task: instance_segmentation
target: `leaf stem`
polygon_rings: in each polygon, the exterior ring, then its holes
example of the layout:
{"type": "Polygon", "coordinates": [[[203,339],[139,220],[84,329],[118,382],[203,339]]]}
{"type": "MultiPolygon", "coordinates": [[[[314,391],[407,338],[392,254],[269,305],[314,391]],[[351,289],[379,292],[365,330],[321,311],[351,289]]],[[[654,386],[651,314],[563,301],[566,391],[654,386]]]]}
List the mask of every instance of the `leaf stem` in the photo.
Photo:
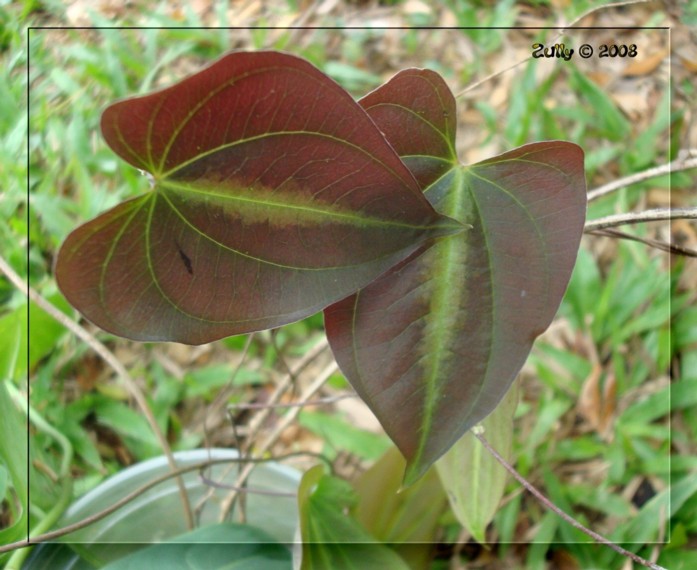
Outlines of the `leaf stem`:
{"type": "Polygon", "coordinates": [[[544,506],[548,509],[552,511],[575,528],[583,532],[597,542],[607,546],[623,556],[628,557],[638,564],[653,570],[668,570],[631,552],[612,542],[608,539],[584,526],[554,504],[529,482],[493,448],[478,430],[472,428],[471,432],[503,467],[529,492],[544,506]]]}

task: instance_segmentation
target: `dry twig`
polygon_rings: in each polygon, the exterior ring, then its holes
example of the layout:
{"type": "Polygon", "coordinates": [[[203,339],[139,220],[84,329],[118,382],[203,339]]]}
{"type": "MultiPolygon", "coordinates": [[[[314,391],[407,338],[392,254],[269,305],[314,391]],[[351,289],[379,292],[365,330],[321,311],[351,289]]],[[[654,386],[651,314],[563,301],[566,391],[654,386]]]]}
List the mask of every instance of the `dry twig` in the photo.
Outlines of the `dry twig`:
{"type": "Polygon", "coordinates": [[[669,163],[650,168],[646,170],[613,181],[588,192],[587,199],[590,201],[597,199],[614,191],[648,179],[675,172],[697,168],[697,150],[690,149],[682,152],[677,159],[669,163]]]}
{"type": "MultiPolygon", "coordinates": [[[[25,282],[0,255],[0,271],[5,274],[10,281],[32,301],[61,324],[82,340],[104,360],[114,371],[127,388],[145,416],[160,444],[172,471],[176,471],[177,467],[170,447],[157,422],[144,394],[123,365],[109,349],[88,331],[59,310],[25,282]]],[[[187,494],[182,480],[177,477],[177,482],[189,528],[193,528],[193,517],[187,494]]]]}

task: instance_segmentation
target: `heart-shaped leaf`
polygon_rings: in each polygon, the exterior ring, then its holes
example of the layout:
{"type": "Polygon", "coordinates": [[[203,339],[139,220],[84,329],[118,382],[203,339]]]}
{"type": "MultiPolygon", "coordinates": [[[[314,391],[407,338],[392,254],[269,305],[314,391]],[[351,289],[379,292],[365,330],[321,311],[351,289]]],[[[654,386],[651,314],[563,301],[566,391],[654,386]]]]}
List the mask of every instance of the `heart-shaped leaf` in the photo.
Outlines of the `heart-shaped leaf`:
{"type": "Polygon", "coordinates": [[[395,150],[417,179],[422,188],[426,188],[451,169],[457,160],[454,143],[457,125],[455,101],[448,87],[438,74],[429,70],[408,69],[399,73],[387,83],[362,98],[360,104],[375,122],[395,150]]]}
{"type": "Polygon", "coordinates": [[[227,55],[209,67],[167,89],[112,104],[102,115],[102,131],[111,148],[129,163],[153,175],[153,191],[123,203],[70,233],[59,252],[55,276],[66,298],[88,318],[109,332],[137,340],[171,340],[194,344],[240,333],[275,327],[308,316],[364,286],[434,236],[460,231],[459,225],[438,215],[421,193],[417,182],[363,109],[341,87],[303,59],[277,52],[240,52],[227,55]]]}
{"type": "Polygon", "coordinates": [[[439,177],[425,189],[425,195],[438,211],[470,227],[463,233],[440,240],[430,249],[423,247],[369,286],[325,310],[326,328],[331,347],[344,374],[380,420],[384,428],[408,461],[405,484],[415,481],[470,428],[489,414],[503,397],[528,356],[534,339],[548,327],[556,312],[573,268],[585,220],[586,194],[582,150],[576,145],[558,141],[533,143],[471,166],[459,165],[454,157],[453,98],[440,76],[428,70],[406,70],[360,102],[409,164],[449,165],[426,176],[416,173],[421,180],[439,177]],[[406,137],[418,131],[431,132],[416,141],[406,137]],[[388,125],[381,124],[386,116],[391,117],[388,125]]]}

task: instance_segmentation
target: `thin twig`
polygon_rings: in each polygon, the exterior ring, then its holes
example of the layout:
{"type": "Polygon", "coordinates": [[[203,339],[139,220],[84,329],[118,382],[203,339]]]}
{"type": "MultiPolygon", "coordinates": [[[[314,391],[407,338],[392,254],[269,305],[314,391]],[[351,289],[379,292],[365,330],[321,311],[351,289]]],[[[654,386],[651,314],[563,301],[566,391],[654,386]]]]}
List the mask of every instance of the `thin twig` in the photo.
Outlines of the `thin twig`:
{"type": "Polygon", "coordinates": [[[250,441],[255,438],[259,430],[271,413],[274,405],[278,403],[283,395],[296,377],[314,360],[329,347],[325,336],[319,342],[308,351],[294,367],[292,371],[286,374],[278,384],[276,388],[269,398],[264,408],[250,420],[247,439],[250,441]]]}
{"type": "Polygon", "coordinates": [[[245,482],[245,485],[241,487],[235,487],[231,485],[224,484],[208,478],[204,475],[201,475],[202,481],[213,493],[217,490],[224,490],[228,491],[232,490],[236,492],[245,494],[250,493],[258,495],[269,496],[284,498],[293,498],[297,496],[297,494],[292,492],[286,492],[250,487],[245,482]]]}
{"type": "MultiPolygon", "coordinates": [[[[238,363],[233,371],[231,376],[226,386],[222,388],[215,398],[203,419],[202,423],[204,434],[204,440],[207,448],[211,448],[207,420],[216,416],[220,410],[225,404],[234,387],[234,381],[238,374],[241,370],[245,362],[255,336],[255,332],[251,332],[247,337],[238,363]]],[[[197,519],[205,505],[215,491],[211,487],[198,501],[194,509],[197,519]]],[[[237,432],[234,422],[232,425],[236,441],[238,441],[237,432]]],[[[241,446],[236,444],[241,456],[242,454],[241,446]]]]}
{"type": "MultiPolygon", "coordinates": [[[[147,400],[137,384],[131,377],[127,370],[108,348],[89,332],[58,309],[27,284],[6,261],[1,255],[0,258],[0,271],[5,274],[10,281],[32,301],[52,317],[82,340],[104,360],[115,372],[127,388],[145,416],[161,446],[170,468],[174,471],[177,467],[170,447],[159,427],[147,400]]],[[[186,490],[182,481],[178,477],[177,482],[187,521],[188,528],[193,528],[194,521],[186,490]]]]}
{"type": "Polygon", "coordinates": [[[613,181],[588,192],[587,197],[589,202],[622,188],[652,178],[673,172],[697,168],[697,156],[692,156],[696,151],[692,150],[688,150],[672,162],[657,166],[613,181]]]}
{"type": "MultiPolygon", "coordinates": [[[[274,390],[264,408],[260,409],[249,421],[245,448],[239,447],[241,455],[245,457],[252,457],[250,450],[254,440],[272,411],[272,406],[276,405],[287,391],[289,387],[295,386],[297,375],[329,346],[325,336],[305,354],[292,370],[286,365],[287,372],[274,390]]],[[[241,463],[238,466],[238,474],[237,485],[243,487],[251,470],[245,471],[241,463]]],[[[245,516],[245,505],[246,495],[241,495],[238,511],[241,521],[245,516]]],[[[226,503],[221,520],[225,517],[234,505],[234,496],[231,503],[226,503]]],[[[233,422],[233,431],[237,431],[233,422]]],[[[278,351],[274,343],[274,348],[278,351]]]]}
{"type": "MultiPolygon", "coordinates": [[[[253,416],[249,423],[246,438],[250,444],[255,439],[264,423],[289,387],[293,384],[297,375],[301,372],[329,346],[325,336],[303,356],[293,369],[288,371],[277,385],[269,400],[258,407],[259,411],[253,416]]],[[[240,462],[238,472],[237,486],[242,488],[251,470],[244,471],[240,462]]],[[[221,520],[227,517],[234,504],[234,496],[226,505],[221,520]]],[[[250,408],[255,409],[253,404],[231,404],[230,410],[250,408]]],[[[241,456],[252,457],[248,449],[243,453],[240,448],[241,456]]]]}
{"type": "MultiPolygon", "coordinates": [[[[214,480],[205,475],[203,469],[199,476],[202,482],[206,485],[210,486],[213,493],[216,489],[233,490],[239,493],[282,497],[297,497],[297,492],[284,492],[247,486],[246,484],[241,487],[234,487],[231,485],[214,480]]],[[[284,459],[289,457],[299,455],[313,457],[323,461],[330,469],[332,464],[331,460],[323,454],[309,451],[299,451],[292,454],[281,456],[284,459]]],[[[240,455],[238,463],[242,464],[247,460],[240,455]]],[[[279,457],[271,458],[265,461],[278,461],[279,457]]]]}
{"type": "Polygon", "coordinates": [[[697,207],[691,208],[664,208],[619,214],[604,217],[589,221],[585,224],[584,231],[587,232],[631,224],[647,222],[671,220],[676,219],[697,219],[697,207]]]}
{"type": "MultiPolygon", "coordinates": [[[[305,353],[301,359],[281,380],[267,402],[260,404],[240,404],[234,403],[229,405],[229,410],[250,409],[256,409],[260,410],[250,420],[246,439],[250,442],[256,438],[261,427],[275,407],[288,407],[278,402],[299,373],[303,370],[329,346],[325,336],[322,340],[305,353]]],[[[243,473],[242,468],[244,462],[239,461],[238,478],[236,485],[240,488],[244,487],[244,483],[250,472],[243,473]]],[[[204,495],[199,502],[196,509],[202,508],[209,495],[204,495]]],[[[241,457],[251,457],[248,451],[244,451],[238,446],[241,457]]],[[[229,471],[223,473],[220,477],[227,477],[229,471]]],[[[228,505],[228,511],[232,509],[233,502],[228,505]]],[[[225,516],[220,519],[227,517],[228,512],[225,512],[225,516]]],[[[236,425],[233,423],[233,430],[236,425]]],[[[234,423],[234,418],[230,420],[234,423]]]]}
{"type": "MultiPolygon", "coordinates": [[[[254,451],[257,458],[263,456],[277,440],[281,434],[295,419],[303,407],[297,407],[290,409],[268,437],[259,445],[255,447],[254,451]]],[[[315,380],[303,393],[300,398],[300,401],[306,401],[310,399],[338,369],[336,362],[332,361],[319,373],[315,380]]],[[[221,522],[227,519],[236,499],[237,493],[233,492],[223,501],[220,518],[221,522]]],[[[255,466],[250,463],[244,467],[233,485],[236,487],[241,487],[255,466]]]]}
{"type": "Polygon", "coordinates": [[[530,483],[494,449],[477,429],[471,429],[472,433],[482,444],[487,450],[521,485],[529,492],[537,498],[543,506],[552,511],[575,528],[589,536],[598,543],[604,544],[623,556],[630,558],[635,562],[653,570],[668,570],[631,552],[617,545],[601,535],[584,526],[558,507],[548,499],[536,488],[530,483]]]}
{"type": "Polygon", "coordinates": [[[219,392],[207,410],[206,415],[203,420],[204,441],[206,441],[207,447],[210,447],[209,442],[209,430],[207,424],[207,419],[216,417],[220,411],[226,404],[228,398],[235,388],[234,381],[245,363],[255,335],[253,331],[247,337],[240,358],[227,383],[219,392]]]}
{"type": "Polygon", "coordinates": [[[344,399],[359,397],[354,393],[340,395],[321,398],[310,401],[303,401],[273,404],[263,403],[238,403],[230,404],[230,408],[233,408],[237,410],[264,409],[270,408],[275,409],[280,409],[296,407],[300,407],[321,406],[331,404],[344,399]]]}

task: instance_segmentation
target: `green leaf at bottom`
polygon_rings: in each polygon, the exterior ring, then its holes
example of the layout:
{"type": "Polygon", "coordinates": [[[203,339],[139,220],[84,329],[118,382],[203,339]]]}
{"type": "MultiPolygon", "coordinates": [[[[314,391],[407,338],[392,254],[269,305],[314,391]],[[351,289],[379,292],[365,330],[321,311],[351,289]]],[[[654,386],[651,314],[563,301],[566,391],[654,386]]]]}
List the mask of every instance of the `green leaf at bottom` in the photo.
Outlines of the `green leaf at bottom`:
{"type": "Polygon", "coordinates": [[[138,551],[124,558],[106,566],[103,570],[138,570],[146,568],[165,568],[169,570],[257,570],[291,570],[291,555],[288,549],[276,543],[264,532],[251,526],[228,523],[224,523],[200,528],[175,538],[168,542],[154,545],[138,551]]]}
{"type": "Polygon", "coordinates": [[[409,570],[408,566],[394,551],[378,542],[355,520],[344,514],[345,510],[355,504],[356,498],[354,491],[348,483],[342,480],[324,475],[323,466],[316,466],[305,473],[298,491],[302,541],[303,541],[301,570],[359,570],[374,569],[409,570]]]}
{"type": "MultiPolygon", "coordinates": [[[[480,543],[486,543],[485,530],[496,513],[505,489],[507,472],[473,435],[470,431],[465,434],[435,465],[447,494],[452,509],[459,522],[480,543]]],[[[513,435],[513,417],[517,406],[518,396],[517,384],[514,384],[495,411],[482,421],[483,435],[496,451],[508,461],[510,457],[513,435]]]]}

